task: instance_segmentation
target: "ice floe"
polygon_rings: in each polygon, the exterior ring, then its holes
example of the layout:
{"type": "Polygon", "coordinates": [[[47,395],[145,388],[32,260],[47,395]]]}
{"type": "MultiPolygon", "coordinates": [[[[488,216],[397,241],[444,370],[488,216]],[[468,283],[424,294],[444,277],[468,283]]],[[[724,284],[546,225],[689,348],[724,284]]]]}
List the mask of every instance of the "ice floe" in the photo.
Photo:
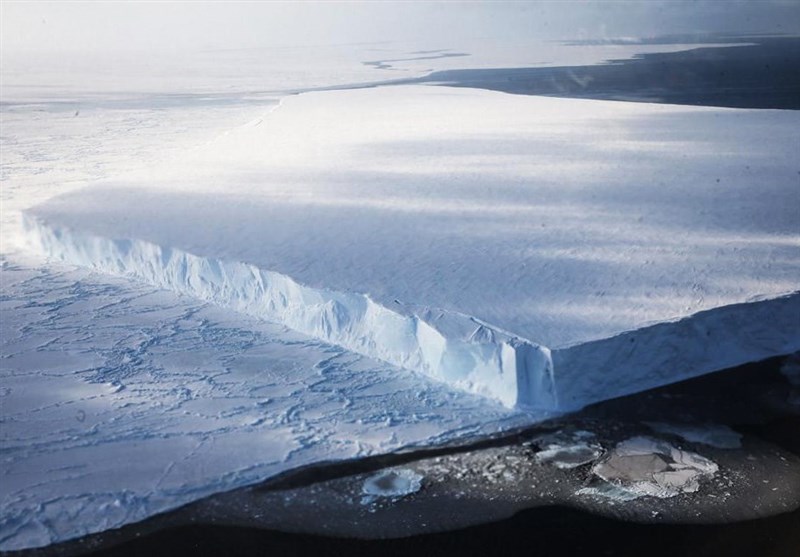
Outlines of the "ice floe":
{"type": "Polygon", "coordinates": [[[594,440],[594,434],[587,431],[579,430],[572,432],[558,432],[537,438],[534,442],[541,448],[535,454],[535,459],[538,463],[552,465],[560,469],[570,469],[593,462],[603,454],[603,447],[594,440]]]}
{"type": "Polygon", "coordinates": [[[701,480],[713,477],[719,471],[716,463],[696,453],[680,449],[663,440],[642,436],[636,436],[621,442],[592,467],[592,473],[611,486],[589,486],[579,491],[578,494],[599,495],[626,500],[644,496],[663,498],[673,497],[682,493],[692,493],[698,491],[701,480]]]}
{"type": "MultiPolygon", "coordinates": [[[[2,471],[0,494],[0,552],[37,547],[123,526],[218,493],[250,485],[294,469],[326,461],[345,460],[497,433],[532,423],[537,417],[513,411],[485,398],[453,390],[443,383],[360,356],[312,338],[190,298],[120,278],[93,276],[85,270],[53,267],[43,270],[20,269],[10,264],[3,268],[0,400],[2,471]]],[[[411,479],[403,472],[398,482],[411,479]]]]}
{"type": "Polygon", "coordinates": [[[384,470],[367,478],[364,482],[362,488],[362,492],[364,496],[361,500],[361,504],[369,504],[380,498],[397,499],[415,493],[421,489],[422,485],[423,476],[411,469],[406,468],[384,470]]]}

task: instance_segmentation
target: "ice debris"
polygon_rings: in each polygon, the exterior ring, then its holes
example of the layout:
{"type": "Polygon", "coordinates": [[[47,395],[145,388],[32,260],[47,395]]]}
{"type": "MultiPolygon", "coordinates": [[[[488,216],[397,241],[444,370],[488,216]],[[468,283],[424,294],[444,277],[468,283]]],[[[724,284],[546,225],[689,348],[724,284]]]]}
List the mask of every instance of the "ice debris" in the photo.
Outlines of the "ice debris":
{"type": "Polygon", "coordinates": [[[536,442],[542,449],[535,453],[535,460],[540,464],[549,464],[561,469],[571,469],[597,460],[603,453],[603,446],[589,440],[595,437],[591,432],[578,430],[573,432],[559,432],[546,435],[537,439],[536,442]]]}
{"type": "Polygon", "coordinates": [[[579,490],[578,494],[588,494],[605,496],[620,500],[629,500],[643,496],[652,496],[660,498],[668,498],[684,493],[698,492],[700,479],[712,477],[718,470],[718,466],[710,460],[698,454],[677,448],[665,441],[645,436],[638,436],[623,441],[592,467],[593,474],[616,489],[600,484],[599,488],[595,485],[579,490]]]}
{"type": "Polygon", "coordinates": [[[641,496],[633,492],[609,483],[603,481],[580,489],[576,493],[579,495],[597,496],[616,501],[625,502],[635,500],[641,496]]]}
{"type": "Polygon", "coordinates": [[[417,492],[421,489],[423,476],[411,469],[407,468],[395,469],[384,470],[366,479],[362,487],[362,492],[364,496],[361,500],[362,504],[367,505],[381,498],[398,499],[417,492]]]}
{"type": "Polygon", "coordinates": [[[656,432],[675,435],[688,442],[697,443],[724,449],[732,449],[741,448],[742,435],[725,425],[717,424],[681,424],[658,422],[645,422],[646,425],[656,432]]]}

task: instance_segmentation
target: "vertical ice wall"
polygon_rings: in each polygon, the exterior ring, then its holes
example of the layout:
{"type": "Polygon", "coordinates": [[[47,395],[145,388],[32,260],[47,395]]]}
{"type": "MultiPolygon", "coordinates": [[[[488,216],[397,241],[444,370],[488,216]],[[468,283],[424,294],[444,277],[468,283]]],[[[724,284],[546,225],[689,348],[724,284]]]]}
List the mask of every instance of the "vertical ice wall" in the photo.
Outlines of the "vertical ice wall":
{"type": "Polygon", "coordinates": [[[770,299],[733,304],[694,314],[683,319],[651,325],[608,338],[551,351],[553,363],[558,375],[560,410],[571,411],[600,400],[622,396],[700,376],[705,374],[780,355],[785,355],[800,350],[800,291],[770,299]]]}
{"type": "Polygon", "coordinates": [[[459,389],[495,399],[507,406],[555,409],[558,403],[550,354],[548,349],[462,314],[412,306],[398,302],[391,308],[376,303],[365,294],[310,288],[285,275],[240,262],[231,262],[197,255],[139,240],[109,239],[51,226],[30,215],[24,215],[23,226],[32,247],[54,258],[114,274],[128,275],[160,287],[212,302],[245,314],[282,324],[289,328],[364,355],[421,373],[459,389]]]}
{"type": "Polygon", "coordinates": [[[797,318],[800,313],[800,293],[717,308],[672,321],[641,328],[607,338],[552,350],[463,314],[397,302],[390,307],[374,302],[368,295],[308,287],[283,274],[262,269],[250,264],[199,256],[144,241],[109,239],[51,226],[34,216],[24,215],[24,227],[31,246],[57,259],[111,273],[131,276],[163,288],[182,293],[267,320],[358,353],[432,377],[458,389],[495,399],[508,407],[571,411],[592,403],[649,389],[738,365],[800,350],[800,333],[797,318]]]}

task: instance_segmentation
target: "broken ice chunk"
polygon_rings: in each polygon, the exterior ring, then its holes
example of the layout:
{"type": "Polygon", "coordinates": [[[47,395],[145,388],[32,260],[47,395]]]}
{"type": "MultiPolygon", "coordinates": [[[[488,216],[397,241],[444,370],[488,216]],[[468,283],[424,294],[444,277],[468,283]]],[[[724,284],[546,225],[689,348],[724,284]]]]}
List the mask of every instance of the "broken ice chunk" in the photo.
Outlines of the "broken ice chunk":
{"type": "Polygon", "coordinates": [[[594,461],[604,453],[601,445],[589,441],[595,434],[585,431],[576,431],[572,432],[559,432],[538,438],[536,443],[543,448],[534,455],[538,464],[549,464],[561,469],[571,469],[594,461]]]}
{"type": "Polygon", "coordinates": [[[362,492],[364,496],[362,499],[362,504],[369,504],[379,498],[386,498],[397,499],[419,491],[421,488],[423,476],[408,468],[396,469],[384,470],[366,479],[362,487],[362,492]]]}
{"type": "Polygon", "coordinates": [[[597,496],[622,502],[630,501],[638,498],[641,496],[627,490],[606,482],[597,482],[599,483],[582,488],[576,492],[579,495],[586,495],[597,496]]]}
{"type": "Polygon", "coordinates": [[[695,453],[678,449],[665,441],[643,436],[628,439],[620,443],[604,458],[595,464],[592,469],[593,474],[603,480],[636,496],[653,496],[661,498],[668,498],[683,493],[693,493],[699,489],[699,481],[704,478],[712,477],[718,470],[718,466],[710,460],[695,453]]]}

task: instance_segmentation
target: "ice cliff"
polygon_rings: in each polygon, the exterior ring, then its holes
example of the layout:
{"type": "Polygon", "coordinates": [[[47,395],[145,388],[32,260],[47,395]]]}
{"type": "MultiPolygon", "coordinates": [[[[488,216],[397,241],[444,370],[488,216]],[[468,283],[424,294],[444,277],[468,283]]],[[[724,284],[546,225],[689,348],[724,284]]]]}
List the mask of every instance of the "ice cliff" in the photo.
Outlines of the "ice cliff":
{"type": "Polygon", "coordinates": [[[47,200],[26,212],[26,236],[37,249],[64,261],[138,279],[245,313],[515,407],[565,410],[800,349],[800,301],[796,147],[800,115],[790,110],[744,110],[518,96],[448,87],[403,86],[360,90],[310,93],[284,99],[279,108],[166,165],[47,200]]]}
{"type": "Polygon", "coordinates": [[[290,277],[244,263],[197,256],[178,249],[165,248],[145,241],[109,239],[77,233],[63,228],[52,228],[31,217],[25,217],[24,224],[27,236],[36,249],[60,260],[110,273],[130,276],[153,285],[214,303],[241,313],[284,325],[291,329],[399,367],[415,371],[463,390],[495,399],[508,406],[554,409],[557,405],[550,350],[462,314],[406,305],[398,301],[390,308],[374,302],[368,295],[311,288],[298,283],[290,277]]]}

